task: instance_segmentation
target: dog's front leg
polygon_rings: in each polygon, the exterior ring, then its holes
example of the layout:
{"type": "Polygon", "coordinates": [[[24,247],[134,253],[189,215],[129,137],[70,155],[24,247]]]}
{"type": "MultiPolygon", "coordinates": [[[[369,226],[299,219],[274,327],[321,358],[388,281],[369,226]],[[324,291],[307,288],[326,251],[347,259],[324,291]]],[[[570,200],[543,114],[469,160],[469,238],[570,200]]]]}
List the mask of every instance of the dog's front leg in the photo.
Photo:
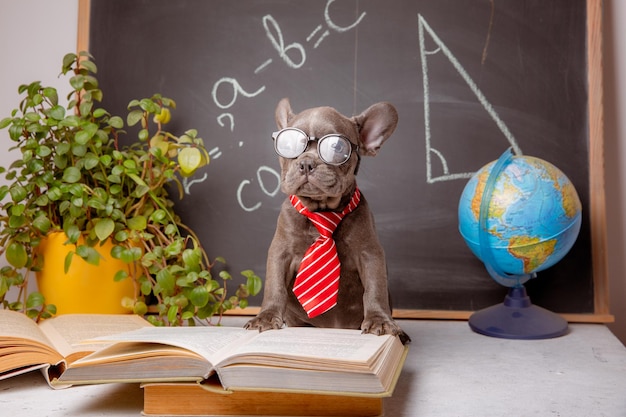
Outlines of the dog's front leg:
{"type": "Polygon", "coordinates": [[[276,232],[268,250],[268,255],[266,273],[266,277],[264,287],[264,295],[260,311],[257,316],[246,323],[245,328],[250,329],[257,329],[260,331],[283,328],[284,322],[284,317],[288,301],[289,284],[294,274],[292,262],[293,259],[289,228],[282,213],[279,217],[276,232]]]}
{"type": "Polygon", "coordinates": [[[361,326],[361,330],[365,333],[370,333],[378,335],[389,334],[400,336],[403,343],[410,341],[409,337],[398,325],[392,317],[390,301],[387,280],[387,270],[384,255],[382,248],[373,248],[364,252],[365,256],[361,260],[361,268],[360,275],[364,290],[363,300],[364,310],[364,319],[361,326]]]}
{"type": "Polygon", "coordinates": [[[281,328],[284,323],[284,315],[286,307],[288,294],[287,293],[287,286],[285,283],[285,277],[287,273],[287,269],[285,264],[275,257],[270,250],[266,274],[266,278],[264,288],[264,296],[260,311],[257,316],[249,321],[244,327],[248,329],[256,329],[262,331],[281,328]]]}

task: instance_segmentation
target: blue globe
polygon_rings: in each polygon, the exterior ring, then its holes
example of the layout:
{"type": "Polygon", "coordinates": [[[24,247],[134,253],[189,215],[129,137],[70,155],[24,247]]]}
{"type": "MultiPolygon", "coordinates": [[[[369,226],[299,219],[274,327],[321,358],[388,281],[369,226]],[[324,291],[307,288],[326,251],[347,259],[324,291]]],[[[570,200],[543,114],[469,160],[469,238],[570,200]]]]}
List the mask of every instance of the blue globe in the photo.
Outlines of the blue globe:
{"type": "Polygon", "coordinates": [[[502,285],[510,287],[520,286],[537,272],[552,266],[563,258],[575,243],[581,226],[581,203],[572,182],[555,166],[539,158],[511,154],[509,150],[501,158],[482,167],[468,182],[461,196],[458,209],[459,231],[469,248],[485,265],[491,276],[502,285]]]}

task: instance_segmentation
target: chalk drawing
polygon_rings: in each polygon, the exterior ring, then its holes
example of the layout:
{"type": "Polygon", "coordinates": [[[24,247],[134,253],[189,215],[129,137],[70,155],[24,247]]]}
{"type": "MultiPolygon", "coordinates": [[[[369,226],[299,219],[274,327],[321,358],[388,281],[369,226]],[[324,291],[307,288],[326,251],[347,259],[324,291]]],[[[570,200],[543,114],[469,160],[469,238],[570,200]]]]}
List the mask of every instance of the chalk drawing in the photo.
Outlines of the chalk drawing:
{"type": "Polygon", "coordinates": [[[424,97],[424,115],[426,159],[427,183],[433,183],[468,178],[472,176],[474,172],[451,173],[444,155],[439,151],[432,147],[432,140],[430,128],[430,108],[428,66],[428,56],[442,53],[448,60],[463,79],[480,103],[496,124],[513,149],[515,154],[522,153],[513,135],[473,80],[457,59],[428,24],[422,15],[418,13],[418,27],[424,97]],[[443,170],[443,175],[433,177],[432,170],[432,155],[438,158],[443,170]],[[424,31],[426,31],[437,46],[435,50],[427,51],[425,47],[424,31]]]}

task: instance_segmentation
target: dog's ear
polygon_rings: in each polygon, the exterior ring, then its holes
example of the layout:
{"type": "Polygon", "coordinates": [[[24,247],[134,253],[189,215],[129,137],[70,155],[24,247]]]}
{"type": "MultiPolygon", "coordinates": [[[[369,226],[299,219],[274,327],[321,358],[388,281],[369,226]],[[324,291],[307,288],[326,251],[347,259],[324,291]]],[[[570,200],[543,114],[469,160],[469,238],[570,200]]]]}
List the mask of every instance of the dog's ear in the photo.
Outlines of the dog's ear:
{"type": "Polygon", "coordinates": [[[288,126],[289,121],[291,120],[294,115],[291,108],[290,102],[288,98],[283,98],[279,102],[275,111],[275,119],[278,129],[283,129],[288,126]]]}
{"type": "Polygon", "coordinates": [[[398,115],[394,106],[386,102],[380,102],[371,106],[359,115],[352,118],[357,127],[359,133],[360,149],[360,153],[363,155],[375,156],[382,145],[391,135],[395,129],[398,121],[398,115]]]}

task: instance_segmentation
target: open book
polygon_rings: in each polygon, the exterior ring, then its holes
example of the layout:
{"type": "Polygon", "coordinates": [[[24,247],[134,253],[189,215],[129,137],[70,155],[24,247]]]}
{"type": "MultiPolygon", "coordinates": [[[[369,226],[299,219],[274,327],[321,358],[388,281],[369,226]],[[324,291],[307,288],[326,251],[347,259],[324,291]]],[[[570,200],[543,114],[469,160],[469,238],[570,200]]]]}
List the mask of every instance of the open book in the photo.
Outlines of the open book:
{"type": "Polygon", "coordinates": [[[363,334],[357,330],[311,328],[307,327],[287,328],[262,332],[232,327],[151,327],[99,339],[112,344],[70,364],[63,374],[51,383],[70,384],[117,382],[164,382],[201,381],[217,376],[224,390],[274,391],[278,390],[339,393],[386,396],[391,395],[406,356],[406,349],[397,337],[363,334]]]}
{"type": "Polygon", "coordinates": [[[152,325],[137,315],[115,315],[77,314],[63,315],[45,320],[38,324],[23,314],[18,312],[0,309],[0,380],[38,369],[42,369],[47,380],[53,379],[73,362],[103,347],[103,344],[79,344],[83,340],[133,330],[152,325]]]}

